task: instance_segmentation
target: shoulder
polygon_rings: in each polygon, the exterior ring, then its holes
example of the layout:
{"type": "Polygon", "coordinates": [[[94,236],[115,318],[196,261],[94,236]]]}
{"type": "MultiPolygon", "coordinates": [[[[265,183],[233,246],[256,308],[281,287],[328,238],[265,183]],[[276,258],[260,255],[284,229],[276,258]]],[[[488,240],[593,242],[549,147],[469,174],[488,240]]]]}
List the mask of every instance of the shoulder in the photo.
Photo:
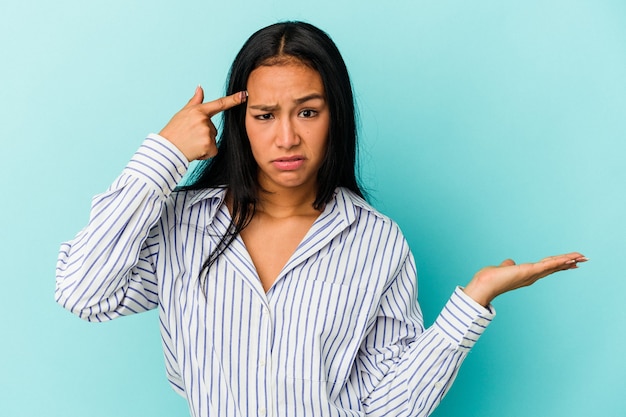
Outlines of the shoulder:
{"type": "Polygon", "coordinates": [[[358,253],[360,261],[372,271],[378,271],[375,275],[382,271],[388,272],[380,274],[380,278],[384,278],[380,288],[386,288],[404,267],[414,272],[406,276],[413,280],[415,273],[413,265],[413,257],[408,243],[400,228],[396,222],[376,209],[362,198],[347,189],[338,188],[335,195],[336,206],[343,206],[349,225],[345,230],[344,240],[342,242],[344,248],[348,248],[345,253],[353,254],[358,253]]]}
{"type": "Polygon", "coordinates": [[[180,188],[175,189],[165,202],[162,218],[169,223],[180,223],[182,218],[187,218],[190,220],[195,217],[194,213],[198,214],[202,212],[203,217],[207,215],[213,217],[223,202],[227,191],[225,187],[217,188],[190,189],[180,188]]]}
{"type": "Polygon", "coordinates": [[[366,237],[378,240],[382,240],[402,246],[408,251],[408,246],[405,238],[400,228],[396,222],[388,216],[383,214],[362,198],[349,190],[341,187],[336,190],[335,197],[336,204],[343,210],[349,223],[351,224],[353,229],[358,230],[366,237]]]}

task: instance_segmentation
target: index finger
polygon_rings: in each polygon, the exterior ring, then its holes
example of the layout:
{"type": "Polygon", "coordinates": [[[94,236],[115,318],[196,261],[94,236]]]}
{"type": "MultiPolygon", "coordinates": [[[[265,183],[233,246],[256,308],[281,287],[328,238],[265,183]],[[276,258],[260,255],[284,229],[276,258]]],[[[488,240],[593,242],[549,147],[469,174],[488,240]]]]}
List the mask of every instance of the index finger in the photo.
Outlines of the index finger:
{"type": "Polygon", "coordinates": [[[221,112],[241,104],[245,102],[248,96],[247,91],[244,90],[209,102],[201,104],[200,107],[211,117],[221,112]]]}

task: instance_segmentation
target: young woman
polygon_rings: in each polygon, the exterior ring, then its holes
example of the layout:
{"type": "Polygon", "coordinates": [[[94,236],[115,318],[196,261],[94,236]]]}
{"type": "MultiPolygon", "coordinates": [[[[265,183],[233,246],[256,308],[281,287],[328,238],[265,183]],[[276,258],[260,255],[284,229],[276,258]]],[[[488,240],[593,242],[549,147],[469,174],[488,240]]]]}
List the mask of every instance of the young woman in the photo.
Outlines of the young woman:
{"type": "Polygon", "coordinates": [[[57,272],[57,302],[86,320],[101,321],[158,307],[168,377],[173,389],[187,398],[193,416],[375,416],[424,416],[430,414],[448,390],[464,358],[495,314],[489,303],[499,294],[524,286],[557,271],[575,268],[587,259],[577,252],[549,258],[534,264],[515,265],[512,260],[479,271],[464,289],[457,287],[433,325],[425,330],[416,295],[416,272],[413,257],[397,225],[367,204],[355,178],[356,134],[353,98],[347,70],[335,45],[325,33],[306,23],[288,21],[259,30],[246,42],[232,65],[227,96],[205,104],[201,87],[158,135],[149,135],[120,176],[105,193],[95,197],[89,223],[73,240],[61,246],[57,272]],[[192,160],[204,160],[191,184],[176,189],[192,160]],[[219,142],[211,117],[222,111],[224,123],[219,142]]]}

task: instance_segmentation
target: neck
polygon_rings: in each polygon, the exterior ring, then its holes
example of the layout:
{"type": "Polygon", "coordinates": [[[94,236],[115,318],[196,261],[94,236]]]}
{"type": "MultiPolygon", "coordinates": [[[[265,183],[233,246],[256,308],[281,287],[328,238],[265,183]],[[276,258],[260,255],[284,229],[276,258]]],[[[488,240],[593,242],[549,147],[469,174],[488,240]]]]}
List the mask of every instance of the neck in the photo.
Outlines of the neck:
{"type": "Polygon", "coordinates": [[[271,191],[261,191],[259,197],[259,202],[257,208],[258,211],[276,218],[283,218],[292,216],[313,215],[318,215],[320,212],[312,207],[316,197],[315,190],[287,189],[280,189],[271,191]]]}

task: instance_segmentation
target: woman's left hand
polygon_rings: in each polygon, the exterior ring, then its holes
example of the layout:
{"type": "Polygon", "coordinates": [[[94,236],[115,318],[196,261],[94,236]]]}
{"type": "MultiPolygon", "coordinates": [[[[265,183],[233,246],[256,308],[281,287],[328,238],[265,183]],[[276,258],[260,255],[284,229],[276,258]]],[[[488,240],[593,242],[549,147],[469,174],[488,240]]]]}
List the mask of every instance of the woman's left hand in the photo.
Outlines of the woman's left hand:
{"type": "Polygon", "coordinates": [[[572,253],[549,257],[535,263],[526,263],[517,265],[513,260],[509,259],[505,260],[498,266],[489,266],[478,271],[468,285],[464,288],[464,292],[483,306],[487,306],[493,299],[502,294],[519,288],[531,285],[540,279],[556,272],[577,268],[579,263],[589,260],[577,251],[572,253]]]}

